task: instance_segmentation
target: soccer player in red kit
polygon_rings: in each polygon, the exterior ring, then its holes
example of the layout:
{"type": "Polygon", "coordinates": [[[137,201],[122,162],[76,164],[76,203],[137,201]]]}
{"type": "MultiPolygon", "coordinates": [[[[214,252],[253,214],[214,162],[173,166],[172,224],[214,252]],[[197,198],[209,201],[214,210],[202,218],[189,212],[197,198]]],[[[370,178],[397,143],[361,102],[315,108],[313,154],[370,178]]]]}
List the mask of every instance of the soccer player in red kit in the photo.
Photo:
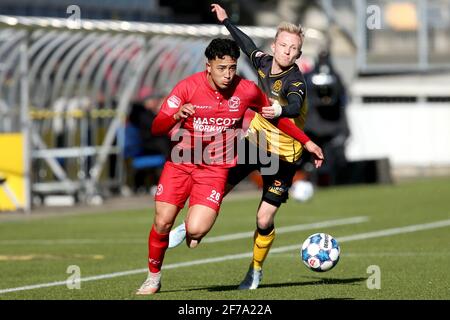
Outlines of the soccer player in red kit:
{"type": "MultiPolygon", "coordinates": [[[[207,59],[206,70],[195,74],[179,82],[164,101],[152,127],[153,135],[170,134],[173,146],[170,155],[164,166],[155,197],[155,218],[150,232],[148,246],[148,277],[136,293],[142,295],[153,294],[159,291],[161,286],[161,268],[169,240],[169,234],[177,215],[189,197],[189,209],[185,220],[187,239],[190,247],[195,247],[198,243],[209,231],[213,225],[219,211],[230,167],[236,166],[236,157],[234,151],[237,134],[242,126],[245,111],[250,108],[262,113],[262,108],[270,105],[268,98],[253,82],[243,79],[236,75],[237,61],[241,51],[233,39],[213,39],[205,51],[207,59]]],[[[303,139],[302,132],[287,119],[281,119],[275,124],[282,130],[297,139],[303,139]]]]}

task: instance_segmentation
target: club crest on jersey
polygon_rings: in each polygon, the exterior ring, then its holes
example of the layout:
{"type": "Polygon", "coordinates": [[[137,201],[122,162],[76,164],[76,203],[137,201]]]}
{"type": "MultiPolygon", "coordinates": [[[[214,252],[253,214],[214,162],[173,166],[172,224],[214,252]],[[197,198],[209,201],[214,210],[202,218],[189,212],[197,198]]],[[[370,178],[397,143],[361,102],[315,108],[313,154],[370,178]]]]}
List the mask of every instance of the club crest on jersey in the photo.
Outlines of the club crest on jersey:
{"type": "Polygon", "coordinates": [[[232,96],[228,101],[229,111],[233,112],[238,111],[239,111],[240,99],[240,98],[236,96],[232,96]]]}
{"type": "Polygon", "coordinates": [[[181,99],[175,95],[172,95],[172,96],[168,98],[167,103],[169,107],[170,108],[179,108],[181,103],[181,99]]]}
{"type": "Polygon", "coordinates": [[[272,88],[275,92],[279,92],[281,90],[282,86],[282,81],[280,80],[276,80],[273,85],[272,88]]]}

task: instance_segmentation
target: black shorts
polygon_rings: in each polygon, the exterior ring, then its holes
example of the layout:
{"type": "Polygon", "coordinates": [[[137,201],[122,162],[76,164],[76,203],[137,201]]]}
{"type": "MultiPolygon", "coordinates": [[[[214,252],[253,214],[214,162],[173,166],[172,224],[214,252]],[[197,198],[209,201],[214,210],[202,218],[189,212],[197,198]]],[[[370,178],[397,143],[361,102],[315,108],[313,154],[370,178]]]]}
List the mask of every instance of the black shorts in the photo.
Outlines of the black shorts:
{"type": "Polygon", "coordinates": [[[250,160],[249,155],[254,154],[252,155],[258,154],[258,148],[246,139],[244,156],[240,152],[239,155],[238,165],[230,169],[228,176],[227,183],[233,186],[235,186],[252,172],[258,170],[261,174],[263,181],[263,189],[262,200],[263,200],[277,207],[286,202],[289,194],[288,191],[292,184],[293,178],[298,168],[298,164],[284,161],[275,156],[271,155],[271,162],[267,164],[267,159],[262,160],[259,158],[250,160]],[[269,171],[269,174],[264,173],[269,171]],[[266,169],[271,168],[270,171],[266,169]]]}

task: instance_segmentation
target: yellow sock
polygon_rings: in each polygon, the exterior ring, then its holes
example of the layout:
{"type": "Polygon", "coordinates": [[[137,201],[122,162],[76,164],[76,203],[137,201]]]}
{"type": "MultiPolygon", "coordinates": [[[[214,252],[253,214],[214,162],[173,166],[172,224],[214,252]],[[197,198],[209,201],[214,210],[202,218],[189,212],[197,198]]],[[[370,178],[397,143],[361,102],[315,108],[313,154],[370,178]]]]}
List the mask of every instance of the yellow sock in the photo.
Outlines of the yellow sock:
{"type": "Polygon", "coordinates": [[[265,259],[266,259],[267,255],[274,240],[275,236],[275,228],[267,235],[260,235],[256,229],[254,236],[253,257],[253,268],[257,269],[261,269],[265,259]]]}

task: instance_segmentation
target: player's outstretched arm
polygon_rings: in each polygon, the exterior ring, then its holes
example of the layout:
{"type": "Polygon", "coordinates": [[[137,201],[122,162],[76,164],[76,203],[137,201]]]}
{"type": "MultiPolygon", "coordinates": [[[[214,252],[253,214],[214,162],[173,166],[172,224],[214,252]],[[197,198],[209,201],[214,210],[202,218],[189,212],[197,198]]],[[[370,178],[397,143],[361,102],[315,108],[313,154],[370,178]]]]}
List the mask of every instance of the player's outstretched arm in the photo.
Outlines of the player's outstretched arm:
{"type": "Polygon", "coordinates": [[[308,142],[311,141],[309,137],[304,133],[304,131],[297,127],[292,121],[287,118],[281,118],[270,121],[279,129],[304,145],[308,142]]]}
{"type": "Polygon", "coordinates": [[[217,18],[228,30],[233,38],[244,53],[249,57],[254,52],[258,49],[255,44],[250,37],[249,37],[237,27],[231,23],[226,12],[220,5],[216,4],[211,4],[211,11],[215,13],[217,18]]]}

